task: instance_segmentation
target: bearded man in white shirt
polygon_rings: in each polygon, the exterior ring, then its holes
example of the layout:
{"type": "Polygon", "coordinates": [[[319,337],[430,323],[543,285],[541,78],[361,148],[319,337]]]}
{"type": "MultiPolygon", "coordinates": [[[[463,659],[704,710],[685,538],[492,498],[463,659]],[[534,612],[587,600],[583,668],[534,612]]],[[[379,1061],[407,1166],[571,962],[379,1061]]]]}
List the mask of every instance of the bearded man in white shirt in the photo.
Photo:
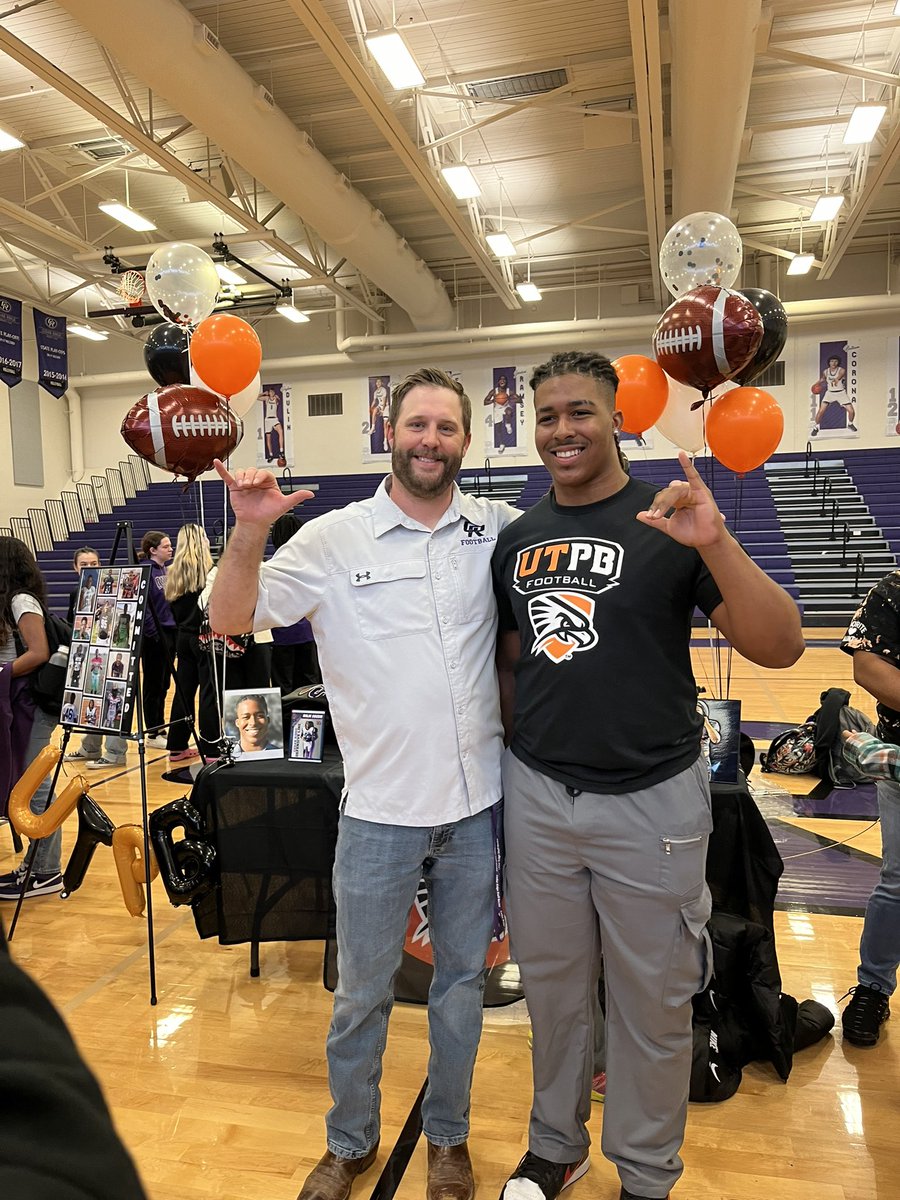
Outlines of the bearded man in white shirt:
{"type": "Polygon", "coordinates": [[[333,1106],[326,1117],[328,1151],[307,1179],[298,1200],[346,1200],[356,1177],[376,1161],[379,1135],[381,1062],[407,920],[420,877],[427,880],[435,972],[429,995],[430,1062],[421,1119],[428,1144],[427,1200],[473,1200],[474,1183],[467,1143],[470,1086],[481,1028],[485,957],[496,918],[494,846],[503,737],[494,660],[497,622],[489,563],[498,532],[519,514],[508,505],[461,494],[454,481],[471,438],[471,404],[459,383],[437,369],[423,368],[394,388],[387,428],[393,469],[372,498],[308,522],[267,563],[260,565],[271,523],[311,493],[282,494],[271,472],[217,468],[228,487],[236,521],[210,599],[210,623],[218,632],[239,633],[287,625],[307,616],[313,627],[334,726],[344,760],[345,786],[334,871],[339,973],[327,1051],[333,1106]],[[390,705],[372,702],[389,693],[390,705]],[[246,586],[258,571],[258,588],[246,586]]]}

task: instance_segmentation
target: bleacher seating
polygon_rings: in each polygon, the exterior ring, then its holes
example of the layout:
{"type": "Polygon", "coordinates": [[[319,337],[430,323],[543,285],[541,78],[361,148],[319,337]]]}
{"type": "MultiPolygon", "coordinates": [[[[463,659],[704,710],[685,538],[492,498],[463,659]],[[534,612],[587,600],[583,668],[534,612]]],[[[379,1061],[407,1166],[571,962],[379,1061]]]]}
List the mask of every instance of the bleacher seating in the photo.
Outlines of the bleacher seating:
{"type": "MultiPolygon", "coordinates": [[[[147,529],[160,528],[174,537],[183,523],[203,520],[213,546],[221,544],[226,512],[224,487],[217,479],[186,489],[181,482],[148,484],[149,473],[135,456],[38,509],[29,509],[27,517],[13,518],[7,530],[33,544],[46,577],[53,610],[64,613],[74,580],[71,564],[74,551],[84,543],[95,546],[106,563],[120,522],[131,521],[136,543],[147,529]]],[[[866,580],[895,564],[900,548],[900,482],[895,449],[836,451],[824,450],[813,453],[774,456],[770,463],[739,480],[709,457],[698,459],[698,469],[714,493],[730,527],[755,561],[802,603],[796,570],[797,553],[788,543],[777,512],[768,476],[782,464],[792,464],[795,472],[824,472],[838,460],[864,499],[876,525],[884,532],[893,560],[888,566],[872,551],[866,580]]],[[[550,489],[550,475],[542,465],[487,465],[461,471],[460,483],[464,490],[505,499],[526,510],[550,489]]],[[[359,473],[339,476],[296,475],[290,482],[291,487],[308,487],[315,492],[299,511],[307,519],[372,495],[382,477],[380,473],[359,473]]],[[[676,458],[645,460],[635,455],[630,464],[632,474],[661,488],[681,474],[676,458]]],[[[822,527],[841,524],[839,491],[827,496],[830,518],[823,519],[822,527]]],[[[824,568],[838,551],[832,529],[821,555],[824,568]]],[[[851,612],[857,598],[844,583],[843,611],[851,612]]],[[[125,561],[124,544],[116,560],[125,561]]]]}

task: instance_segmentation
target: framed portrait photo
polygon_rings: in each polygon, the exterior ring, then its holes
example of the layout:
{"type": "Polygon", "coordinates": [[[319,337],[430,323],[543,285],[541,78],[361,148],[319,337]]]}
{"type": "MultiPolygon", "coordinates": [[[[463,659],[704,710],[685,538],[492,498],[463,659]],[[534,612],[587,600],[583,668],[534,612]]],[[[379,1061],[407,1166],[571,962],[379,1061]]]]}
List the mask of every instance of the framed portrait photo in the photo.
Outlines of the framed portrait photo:
{"type": "Polygon", "coordinates": [[[232,753],[234,757],[243,760],[284,758],[284,744],[281,696],[279,688],[226,690],[223,695],[224,720],[226,736],[232,740],[232,753]]]}

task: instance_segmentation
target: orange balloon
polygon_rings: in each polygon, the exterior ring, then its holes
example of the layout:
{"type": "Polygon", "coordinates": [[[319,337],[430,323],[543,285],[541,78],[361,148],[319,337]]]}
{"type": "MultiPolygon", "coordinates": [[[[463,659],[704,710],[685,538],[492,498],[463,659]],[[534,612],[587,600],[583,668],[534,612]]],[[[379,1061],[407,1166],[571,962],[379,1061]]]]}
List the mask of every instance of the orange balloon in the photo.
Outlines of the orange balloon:
{"type": "Polygon", "coordinates": [[[242,319],[228,313],[215,313],[199,323],[192,335],[190,343],[190,358],[198,377],[207,388],[226,397],[234,396],[252,383],[261,366],[262,352],[258,336],[253,328],[242,319]]]}
{"type": "Polygon", "coordinates": [[[727,393],[713,403],[707,417],[706,428],[707,443],[714,456],[726,467],[740,474],[753,470],[766,462],[779,445],[784,429],[784,416],[775,398],[765,391],[752,387],[739,387],[727,393]]]}
{"type": "Polygon", "coordinates": [[[628,433],[640,435],[653,426],[664,411],[669,395],[668,382],[665,372],[654,360],[638,355],[625,355],[612,362],[619,379],[616,395],[616,406],[623,414],[623,430],[628,433]]]}

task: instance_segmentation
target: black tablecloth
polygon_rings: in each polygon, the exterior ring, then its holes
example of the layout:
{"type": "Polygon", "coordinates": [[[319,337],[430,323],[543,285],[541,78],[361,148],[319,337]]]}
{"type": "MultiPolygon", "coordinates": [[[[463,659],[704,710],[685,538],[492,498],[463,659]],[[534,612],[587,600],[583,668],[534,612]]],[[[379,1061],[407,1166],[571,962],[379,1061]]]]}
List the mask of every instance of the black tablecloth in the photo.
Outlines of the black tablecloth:
{"type": "MultiPolygon", "coordinates": [[[[328,749],[322,763],[269,760],[204,770],[195,783],[191,799],[200,811],[217,852],[219,886],[192,906],[200,938],[217,936],[222,944],[271,941],[326,940],[322,981],[332,991],[337,977],[334,932],[335,913],[331,882],[343,779],[342,761],[336,750],[328,749]]],[[[418,1003],[426,1002],[432,967],[405,952],[393,984],[396,999],[418,1003]]],[[[507,962],[490,970],[485,990],[485,1006],[509,1004],[522,996],[517,966],[507,962]]]]}
{"type": "Polygon", "coordinates": [[[327,938],[333,929],[333,904],[331,880],[343,778],[342,761],[337,751],[329,750],[322,763],[269,760],[204,770],[196,781],[191,799],[200,811],[217,851],[219,886],[192,907],[200,937],[217,936],[222,944],[327,938]]]}

